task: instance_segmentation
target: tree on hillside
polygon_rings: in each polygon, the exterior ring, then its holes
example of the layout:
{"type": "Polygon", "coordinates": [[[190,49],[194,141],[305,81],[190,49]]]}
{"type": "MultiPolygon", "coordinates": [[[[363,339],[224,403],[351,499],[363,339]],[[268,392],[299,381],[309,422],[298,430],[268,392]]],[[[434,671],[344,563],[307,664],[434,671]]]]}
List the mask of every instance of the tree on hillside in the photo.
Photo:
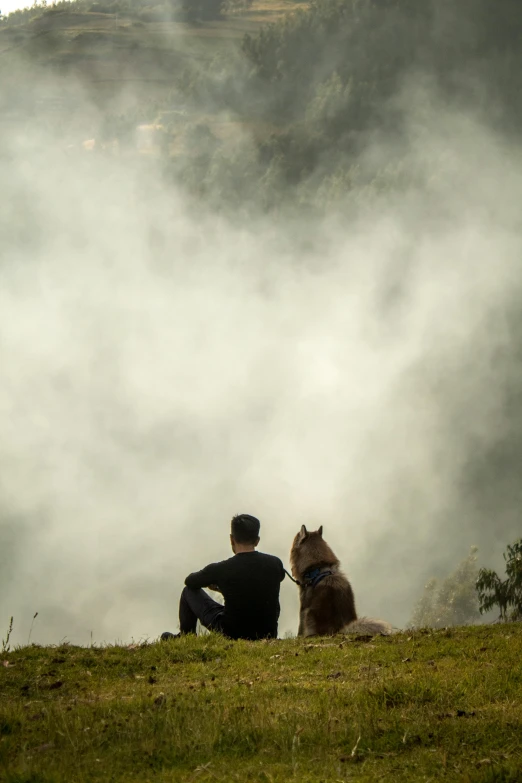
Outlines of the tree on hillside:
{"type": "MultiPolygon", "coordinates": [[[[423,176],[423,162],[413,167],[410,154],[412,143],[439,131],[433,107],[438,100],[460,116],[468,111],[503,131],[522,131],[522,48],[519,44],[519,31],[522,27],[522,2],[516,0],[313,0],[308,4],[243,39],[240,58],[232,50],[210,69],[184,68],[179,76],[180,88],[191,101],[215,105],[254,120],[263,131],[254,139],[257,186],[247,180],[252,173],[250,148],[242,167],[235,154],[217,162],[207,154],[207,169],[201,156],[197,158],[198,175],[187,177],[200,193],[203,180],[206,192],[222,204],[245,208],[244,194],[248,191],[255,206],[270,210],[279,209],[281,201],[321,211],[342,200],[356,211],[375,201],[409,191],[423,176]],[[384,147],[387,154],[366,156],[366,151],[384,147]],[[224,179],[214,179],[217,171],[224,179]]],[[[183,19],[196,23],[218,17],[245,0],[172,0],[183,19]]],[[[431,170],[439,172],[439,182],[452,165],[446,148],[428,144],[431,170]]]]}
{"type": "Polygon", "coordinates": [[[410,623],[410,627],[431,627],[438,628],[455,625],[466,625],[476,623],[480,616],[478,597],[475,588],[478,570],[477,565],[477,547],[471,547],[469,555],[461,561],[455,570],[441,582],[434,578],[429,581],[421,598],[415,606],[410,623]]]}
{"type": "MultiPolygon", "coordinates": [[[[273,159],[279,161],[284,172],[299,169],[304,146],[309,152],[305,167],[287,183],[301,186],[313,169],[326,178],[336,175],[341,161],[348,171],[369,145],[384,138],[393,154],[392,168],[403,168],[401,156],[408,143],[409,113],[414,101],[415,80],[427,78],[435,94],[445,98],[459,110],[485,110],[485,118],[500,128],[522,129],[522,78],[519,33],[522,23],[522,4],[517,0],[359,0],[312,0],[311,4],[262,29],[256,36],[246,35],[241,48],[250,67],[247,101],[257,92],[267,120],[284,124],[288,143],[285,150],[273,145],[273,159]],[[481,84],[480,93],[469,89],[470,84],[481,84]]],[[[367,171],[370,192],[402,187],[402,177],[384,176],[384,188],[372,185],[373,172],[367,171]]],[[[320,175],[313,178],[313,187],[322,186],[320,175]]],[[[421,132],[422,121],[417,120],[416,133],[421,132]]],[[[272,158],[265,158],[267,168],[272,166],[272,158]]],[[[344,178],[349,190],[351,177],[344,178]]],[[[423,131],[430,133],[429,121],[423,131]]]]}
{"type": "Polygon", "coordinates": [[[507,551],[503,555],[506,565],[506,579],[502,580],[494,570],[484,568],[480,569],[476,583],[480,613],[486,612],[496,607],[500,610],[499,621],[522,621],[522,538],[507,546],[507,551]]]}
{"type": "Polygon", "coordinates": [[[191,22],[212,20],[220,18],[223,12],[225,0],[182,0],[182,15],[184,19],[191,22]]]}

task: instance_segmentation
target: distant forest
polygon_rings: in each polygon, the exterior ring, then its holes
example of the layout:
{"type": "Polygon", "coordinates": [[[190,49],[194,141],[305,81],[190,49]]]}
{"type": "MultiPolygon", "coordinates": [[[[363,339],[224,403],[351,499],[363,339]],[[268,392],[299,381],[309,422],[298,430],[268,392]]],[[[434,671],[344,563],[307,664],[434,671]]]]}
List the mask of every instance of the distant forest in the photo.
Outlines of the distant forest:
{"type": "MultiPolygon", "coordinates": [[[[255,209],[278,210],[282,204],[322,211],[344,198],[355,207],[415,185],[420,174],[410,162],[411,145],[431,136],[439,107],[469,116],[515,140],[522,129],[522,4],[517,0],[316,0],[243,39],[241,47],[227,47],[217,52],[211,68],[192,65],[169,71],[174,91],[203,114],[226,112],[267,130],[240,144],[224,145],[213,132],[212,123],[201,122],[192,136],[191,152],[166,163],[166,173],[220,208],[253,205],[255,209]],[[369,161],[367,151],[379,148],[381,158],[369,161]]],[[[73,4],[61,2],[44,12],[53,14],[66,8],[126,14],[132,19],[188,19],[197,25],[210,18],[237,11],[238,2],[178,0],[155,5],[139,0],[78,0],[73,4]]],[[[11,14],[3,24],[19,24],[42,12],[41,6],[11,14]]],[[[442,177],[447,163],[443,149],[437,162],[430,151],[430,167],[438,167],[442,177]]],[[[108,120],[106,133],[126,126],[121,117],[113,124],[108,120]]],[[[127,126],[135,125],[136,115],[128,119],[127,126]]],[[[247,9],[249,0],[238,4],[247,9]]]]}
{"type": "Polygon", "coordinates": [[[435,99],[449,110],[466,113],[515,139],[522,129],[522,3],[512,0],[315,0],[307,10],[299,10],[242,42],[243,56],[190,87],[202,101],[219,98],[223,106],[279,126],[279,130],[250,148],[225,156],[208,139],[184,176],[198,192],[212,193],[214,183],[219,181],[219,195],[240,203],[249,198],[269,209],[278,207],[289,198],[302,205],[324,208],[344,197],[366,200],[415,183],[416,174],[408,163],[413,117],[417,139],[432,132],[435,99]],[[386,159],[369,167],[360,165],[367,150],[377,144],[386,148],[386,159]]]}

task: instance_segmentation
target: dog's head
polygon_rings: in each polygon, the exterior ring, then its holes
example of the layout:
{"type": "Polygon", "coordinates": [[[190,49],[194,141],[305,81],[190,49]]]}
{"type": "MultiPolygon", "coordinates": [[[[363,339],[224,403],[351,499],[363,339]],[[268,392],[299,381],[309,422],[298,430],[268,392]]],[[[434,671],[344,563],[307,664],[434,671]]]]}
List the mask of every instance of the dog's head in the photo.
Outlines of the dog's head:
{"type": "Polygon", "coordinates": [[[308,545],[316,539],[322,539],[323,533],[323,526],[321,525],[317,531],[308,531],[305,525],[302,525],[301,530],[295,535],[292,547],[292,551],[298,547],[303,545],[304,542],[307,541],[308,545]]]}
{"type": "Polygon", "coordinates": [[[338,564],[338,560],[328,545],[323,539],[323,526],[320,526],[318,530],[309,532],[304,524],[295,536],[290,553],[290,562],[294,578],[299,578],[311,565],[331,565],[338,564]]]}

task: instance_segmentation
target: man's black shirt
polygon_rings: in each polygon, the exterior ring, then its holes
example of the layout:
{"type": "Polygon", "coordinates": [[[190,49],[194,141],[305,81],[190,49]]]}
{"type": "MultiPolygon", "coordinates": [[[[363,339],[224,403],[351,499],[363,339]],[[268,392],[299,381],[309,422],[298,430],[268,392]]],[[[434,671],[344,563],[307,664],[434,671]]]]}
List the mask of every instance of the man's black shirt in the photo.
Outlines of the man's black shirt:
{"type": "Polygon", "coordinates": [[[282,562],[274,556],[253,551],[240,553],[224,561],[208,565],[200,571],[190,574],[184,582],[187,587],[197,589],[213,585],[218,586],[225,599],[224,612],[221,619],[223,632],[231,638],[257,639],[269,637],[277,638],[278,622],[280,611],[279,598],[280,584],[285,576],[282,562]]]}

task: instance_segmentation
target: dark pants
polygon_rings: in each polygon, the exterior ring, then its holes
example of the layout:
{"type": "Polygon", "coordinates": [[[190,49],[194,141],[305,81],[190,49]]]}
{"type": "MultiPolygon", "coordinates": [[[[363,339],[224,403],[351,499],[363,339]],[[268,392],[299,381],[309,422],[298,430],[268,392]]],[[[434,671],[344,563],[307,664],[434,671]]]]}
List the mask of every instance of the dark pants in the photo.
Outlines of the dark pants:
{"type": "Polygon", "coordinates": [[[217,631],[222,631],[221,619],[224,611],[224,607],[215,601],[202,589],[192,589],[185,587],[182,592],[179,607],[179,621],[181,633],[196,633],[197,619],[206,629],[217,631]]]}

